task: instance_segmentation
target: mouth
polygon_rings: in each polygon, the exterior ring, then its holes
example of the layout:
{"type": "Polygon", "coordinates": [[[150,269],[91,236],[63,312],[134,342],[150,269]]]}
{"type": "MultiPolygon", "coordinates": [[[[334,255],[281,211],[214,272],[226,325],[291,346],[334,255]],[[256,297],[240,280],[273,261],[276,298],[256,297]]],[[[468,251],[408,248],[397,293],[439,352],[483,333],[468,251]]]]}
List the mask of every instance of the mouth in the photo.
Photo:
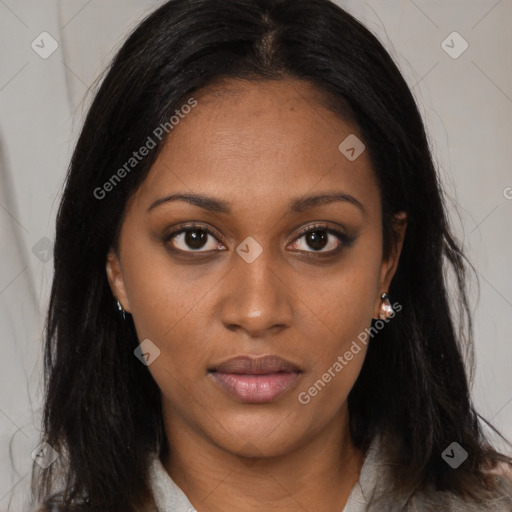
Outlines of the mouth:
{"type": "Polygon", "coordinates": [[[208,369],[208,373],[219,386],[233,398],[245,403],[267,403],[276,400],[293,387],[303,370],[293,363],[275,355],[259,356],[261,357],[243,356],[232,358],[208,369]]]}

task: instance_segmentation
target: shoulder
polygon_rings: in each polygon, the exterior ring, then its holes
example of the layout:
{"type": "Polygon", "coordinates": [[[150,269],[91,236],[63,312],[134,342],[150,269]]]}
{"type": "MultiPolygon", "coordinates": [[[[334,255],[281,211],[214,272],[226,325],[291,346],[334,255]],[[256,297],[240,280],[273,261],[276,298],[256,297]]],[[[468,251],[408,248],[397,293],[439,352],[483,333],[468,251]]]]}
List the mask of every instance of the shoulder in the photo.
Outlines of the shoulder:
{"type": "Polygon", "coordinates": [[[372,463],[363,468],[361,482],[363,486],[364,495],[369,497],[367,512],[388,512],[400,510],[407,512],[480,512],[484,510],[488,512],[512,512],[512,461],[504,461],[497,464],[491,469],[487,469],[484,473],[491,474],[495,489],[491,497],[473,500],[461,497],[453,491],[441,490],[435,487],[432,483],[412,489],[405,490],[399,493],[393,490],[393,479],[390,470],[391,465],[386,457],[385,451],[380,441],[375,444],[369,452],[368,462],[372,463]]]}
{"type": "Polygon", "coordinates": [[[498,463],[497,467],[493,469],[488,471],[488,473],[496,475],[499,478],[512,483],[512,458],[507,462],[503,461],[503,462],[498,463]]]}
{"type": "MultiPolygon", "coordinates": [[[[507,460],[499,463],[493,470],[488,471],[488,473],[493,475],[494,479],[501,494],[507,495],[512,503],[512,459],[507,460]]],[[[509,509],[512,510],[512,505],[509,509]]]]}
{"type": "Polygon", "coordinates": [[[491,499],[473,500],[464,499],[451,492],[445,491],[440,491],[430,488],[414,494],[411,498],[411,506],[405,510],[413,512],[436,511],[442,510],[448,512],[475,512],[484,510],[488,512],[512,512],[512,463],[502,462],[491,470],[485,472],[492,475],[496,486],[496,491],[491,499]]]}

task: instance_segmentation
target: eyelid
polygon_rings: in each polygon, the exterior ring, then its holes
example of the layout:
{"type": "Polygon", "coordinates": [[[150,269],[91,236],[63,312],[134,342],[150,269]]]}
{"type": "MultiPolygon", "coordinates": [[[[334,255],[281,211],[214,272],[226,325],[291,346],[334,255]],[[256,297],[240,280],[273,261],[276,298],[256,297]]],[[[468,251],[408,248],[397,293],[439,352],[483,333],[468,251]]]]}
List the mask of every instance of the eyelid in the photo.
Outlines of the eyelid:
{"type": "Polygon", "coordinates": [[[304,228],[299,231],[295,240],[305,235],[312,231],[318,230],[322,230],[328,232],[332,234],[340,235],[344,235],[345,234],[336,229],[329,226],[328,224],[316,223],[317,224],[310,225],[304,228]]]}

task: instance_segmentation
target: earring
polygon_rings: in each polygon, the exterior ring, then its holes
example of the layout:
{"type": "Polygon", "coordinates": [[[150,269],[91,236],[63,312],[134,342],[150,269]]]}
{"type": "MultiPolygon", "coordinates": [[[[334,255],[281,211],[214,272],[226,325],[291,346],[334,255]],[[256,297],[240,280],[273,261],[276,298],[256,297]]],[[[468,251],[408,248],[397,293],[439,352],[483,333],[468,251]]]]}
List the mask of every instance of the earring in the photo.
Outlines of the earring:
{"type": "Polygon", "coordinates": [[[390,317],[393,313],[394,311],[387,293],[382,293],[381,297],[382,303],[380,309],[379,318],[385,320],[390,317]]]}
{"type": "Polygon", "coordinates": [[[126,320],[126,316],[125,311],[122,306],[119,300],[117,298],[116,306],[117,304],[117,308],[120,314],[122,314],[123,320],[126,320]]]}

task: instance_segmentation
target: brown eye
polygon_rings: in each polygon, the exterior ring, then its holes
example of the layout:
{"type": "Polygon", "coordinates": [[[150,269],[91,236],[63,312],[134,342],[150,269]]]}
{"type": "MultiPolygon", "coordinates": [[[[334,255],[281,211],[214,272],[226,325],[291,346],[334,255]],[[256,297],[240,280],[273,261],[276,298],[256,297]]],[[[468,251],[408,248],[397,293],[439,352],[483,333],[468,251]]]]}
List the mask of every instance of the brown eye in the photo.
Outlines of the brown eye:
{"type": "Polygon", "coordinates": [[[193,249],[201,249],[205,244],[209,235],[203,230],[192,230],[194,231],[189,230],[189,231],[184,232],[184,237],[183,242],[184,240],[185,245],[193,249]]]}
{"type": "Polygon", "coordinates": [[[324,231],[313,231],[305,234],[305,240],[307,245],[312,248],[316,251],[322,250],[327,244],[329,235],[324,231]]]}

